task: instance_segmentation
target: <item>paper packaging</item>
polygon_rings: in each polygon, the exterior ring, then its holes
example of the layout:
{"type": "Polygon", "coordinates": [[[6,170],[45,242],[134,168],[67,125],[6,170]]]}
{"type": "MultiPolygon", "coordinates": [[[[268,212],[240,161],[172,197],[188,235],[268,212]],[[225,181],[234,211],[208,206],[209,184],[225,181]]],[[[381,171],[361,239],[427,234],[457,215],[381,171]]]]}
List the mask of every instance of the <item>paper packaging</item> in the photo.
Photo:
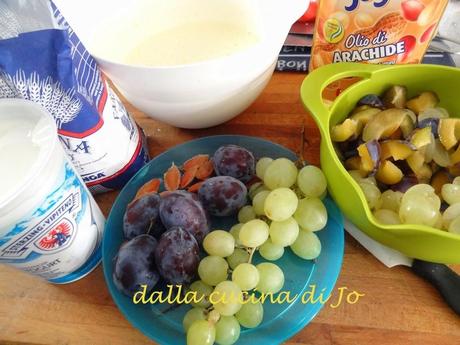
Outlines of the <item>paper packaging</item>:
{"type": "Polygon", "coordinates": [[[0,3],[0,98],[20,98],[32,100],[45,108],[52,114],[57,125],[60,141],[74,166],[93,193],[119,189],[149,160],[143,133],[131,118],[119,99],[107,84],[95,61],[88,53],[52,2],[45,0],[5,0],[0,3]]]}
{"type": "MultiPolygon", "coordinates": [[[[326,64],[342,62],[356,62],[382,64],[397,64],[420,63],[436,31],[440,20],[449,0],[375,0],[371,1],[359,0],[322,0],[319,4],[314,34],[314,40],[309,69],[311,71],[326,64]]],[[[347,80],[328,87],[324,96],[327,99],[333,99],[354,80],[347,80]]]]}

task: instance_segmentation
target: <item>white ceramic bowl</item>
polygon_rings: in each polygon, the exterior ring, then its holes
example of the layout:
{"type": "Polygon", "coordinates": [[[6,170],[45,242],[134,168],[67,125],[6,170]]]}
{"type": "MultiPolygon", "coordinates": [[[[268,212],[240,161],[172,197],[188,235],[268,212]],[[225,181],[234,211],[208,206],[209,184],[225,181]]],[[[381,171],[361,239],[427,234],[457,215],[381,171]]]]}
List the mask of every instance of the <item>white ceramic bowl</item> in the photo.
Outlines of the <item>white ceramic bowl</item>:
{"type": "Polygon", "coordinates": [[[128,3],[124,0],[56,0],[55,2],[69,23],[103,70],[127,100],[151,117],[178,127],[189,128],[205,128],[225,122],[245,110],[260,94],[270,79],[276,64],[277,57],[291,26],[302,14],[308,6],[308,0],[213,0],[134,0],[128,3]],[[139,41],[147,25],[171,26],[174,21],[187,20],[197,20],[217,17],[224,21],[231,11],[239,11],[238,15],[250,17],[257,29],[260,39],[258,43],[240,52],[224,57],[187,65],[155,67],[128,65],[121,62],[124,54],[139,41]],[[130,25],[130,31],[120,29],[123,25],[118,24],[126,18],[137,18],[130,25]],[[208,10],[191,12],[198,2],[208,10]]]}

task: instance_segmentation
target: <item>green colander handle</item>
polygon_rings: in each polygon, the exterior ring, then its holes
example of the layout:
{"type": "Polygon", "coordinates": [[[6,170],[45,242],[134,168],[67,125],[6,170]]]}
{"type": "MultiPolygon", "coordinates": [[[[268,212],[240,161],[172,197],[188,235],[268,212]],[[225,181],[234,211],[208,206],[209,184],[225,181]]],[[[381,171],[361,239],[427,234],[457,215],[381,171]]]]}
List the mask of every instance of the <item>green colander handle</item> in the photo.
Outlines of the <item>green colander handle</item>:
{"type": "Polygon", "coordinates": [[[315,70],[306,77],[301,86],[301,98],[304,106],[312,115],[321,131],[327,131],[329,126],[329,109],[325,104],[322,97],[323,90],[330,84],[344,78],[351,77],[370,78],[373,73],[384,68],[388,68],[387,66],[370,64],[350,63],[338,63],[336,64],[329,64],[315,70]]]}

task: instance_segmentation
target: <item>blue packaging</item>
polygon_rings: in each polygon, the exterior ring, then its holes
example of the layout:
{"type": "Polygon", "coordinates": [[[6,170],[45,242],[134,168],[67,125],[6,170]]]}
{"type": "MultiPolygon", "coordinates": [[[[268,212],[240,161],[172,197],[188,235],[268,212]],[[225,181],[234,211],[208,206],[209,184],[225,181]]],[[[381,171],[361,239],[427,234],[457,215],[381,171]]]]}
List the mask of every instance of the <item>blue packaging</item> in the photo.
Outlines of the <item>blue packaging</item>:
{"type": "Polygon", "coordinates": [[[132,119],[118,97],[110,87],[93,59],[52,2],[47,0],[26,0],[22,1],[6,0],[0,3],[0,98],[19,98],[31,100],[43,106],[53,117],[56,123],[60,140],[68,156],[86,184],[93,193],[122,188],[126,183],[149,159],[144,134],[132,119]]]}

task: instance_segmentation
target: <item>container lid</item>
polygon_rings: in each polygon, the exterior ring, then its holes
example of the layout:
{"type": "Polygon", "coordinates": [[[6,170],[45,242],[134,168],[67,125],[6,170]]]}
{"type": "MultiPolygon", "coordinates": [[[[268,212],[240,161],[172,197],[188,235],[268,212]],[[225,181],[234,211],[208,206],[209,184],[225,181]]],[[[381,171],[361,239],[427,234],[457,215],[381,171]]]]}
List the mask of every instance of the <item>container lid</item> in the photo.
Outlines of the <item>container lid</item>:
{"type": "Polygon", "coordinates": [[[28,188],[33,192],[34,184],[40,183],[40,178],[44,172],[57,142],[57,130],[52,116],[46,110],[36,103],[20,99],[1,99],[0,105],[0,210],[23,194],[26,198],[28,188]]]}

